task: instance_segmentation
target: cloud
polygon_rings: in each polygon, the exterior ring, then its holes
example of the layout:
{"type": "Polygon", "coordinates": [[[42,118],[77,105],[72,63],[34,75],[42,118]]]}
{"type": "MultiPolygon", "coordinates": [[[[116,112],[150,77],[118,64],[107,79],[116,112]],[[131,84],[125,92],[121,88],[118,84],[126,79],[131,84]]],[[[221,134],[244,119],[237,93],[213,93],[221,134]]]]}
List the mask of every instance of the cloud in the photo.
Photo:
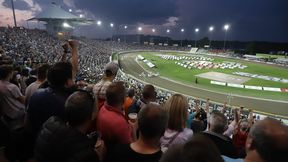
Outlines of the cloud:
{"type": "Polygon", "coordinates": [[[75,8],[75,5],[74,0],[63,0],[63,3],[68,7],[75,8]]]}
{"type": "Polygon", "coordinates": [[[169,17],[167,20],[167,22],[163,24],[163,26],[168,27],[173,27],[177,25],[177,21],[180,19],[177,17],[169,17]]]}

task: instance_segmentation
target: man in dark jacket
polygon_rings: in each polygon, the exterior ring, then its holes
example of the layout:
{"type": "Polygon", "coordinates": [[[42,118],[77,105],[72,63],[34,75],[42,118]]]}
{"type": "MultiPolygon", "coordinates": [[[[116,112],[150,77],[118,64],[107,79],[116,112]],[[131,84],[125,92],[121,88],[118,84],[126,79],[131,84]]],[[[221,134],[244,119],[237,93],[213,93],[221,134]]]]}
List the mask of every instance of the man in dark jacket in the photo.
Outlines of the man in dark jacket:
{"type": "Polygon", "coordinates": [[[93,138],[88,138],[86,134],[89,128],[91,122],[95,115],[96,109],[96,105],[92,96],[86,92],[79,91],[72,94],[67,100],[65,104],[65,116],[66,122],[56,117],[51,117],[45,122],[36,142],[35,149],[35,160],[38,162],[95,162],[99,161],[96,151],[95,152],[94,147],[98,137],[96,133],[93,138]]]}
{"type": "Polygon", "coordinates": [[[212,140],[218,148],[221,154],[232,158],[237,158],[238,156],[236,150],[236,149],[233,144],[231,139],[228,137],[223,135],[223,134],[228,127],[228,121],[225,115],[218,111],[215,111],[211,113],[211,114],[208,121],[208,131],[204,132],[202,132],[203,134],[204,135],[212,140]]]}

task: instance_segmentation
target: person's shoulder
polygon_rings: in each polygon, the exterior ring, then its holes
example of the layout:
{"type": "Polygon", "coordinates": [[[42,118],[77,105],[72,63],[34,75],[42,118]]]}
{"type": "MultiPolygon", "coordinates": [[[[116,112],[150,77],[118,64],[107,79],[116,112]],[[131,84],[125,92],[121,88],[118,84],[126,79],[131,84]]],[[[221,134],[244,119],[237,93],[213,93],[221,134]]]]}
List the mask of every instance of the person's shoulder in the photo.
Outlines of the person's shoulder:
{"type": "Polygon", "coordinates": [[[222,155],[223,160],[226,162],[242,162],[245,160],[241,159],[235,159],[228,157],[224,155],[222,155]]]}

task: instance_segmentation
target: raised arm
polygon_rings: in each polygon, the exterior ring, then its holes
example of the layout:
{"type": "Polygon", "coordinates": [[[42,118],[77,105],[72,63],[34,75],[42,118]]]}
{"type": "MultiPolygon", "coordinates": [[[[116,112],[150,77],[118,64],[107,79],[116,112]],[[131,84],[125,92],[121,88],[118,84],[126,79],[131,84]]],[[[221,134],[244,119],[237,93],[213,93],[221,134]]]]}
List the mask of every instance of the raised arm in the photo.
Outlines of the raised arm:
{"type": "Polygon", "coordinates": [[[66,43],[62,45],[63,51],[63,55],[62,53],[61,60],[59,61],[64,62],[67,60],[67,54],[69,49],[69,45],[67,41],[66,43]]]}
{"type": "Polygon", "coordinates": [[[72,65],[73,71],[72,70],[73,78],[75,78],[77,73],[78,73],[79,69],[78,64],[78,53],[77,42],[73,40],[69,40],[69,44],[71,48],[72,52],[71,50],[72,57],[71,55],[71,60],[70,60],[72,65]]]}

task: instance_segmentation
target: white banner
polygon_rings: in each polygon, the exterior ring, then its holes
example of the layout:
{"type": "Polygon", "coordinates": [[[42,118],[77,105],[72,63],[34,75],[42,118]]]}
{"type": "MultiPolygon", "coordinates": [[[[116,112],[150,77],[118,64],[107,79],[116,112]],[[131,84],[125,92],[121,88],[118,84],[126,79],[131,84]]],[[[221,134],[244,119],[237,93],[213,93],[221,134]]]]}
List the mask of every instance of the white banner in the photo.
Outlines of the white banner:
{"type": "Polygon", "coordinates": [[[225,82],[211,81],[210,83],[215,85],[219,85],[226,86],[226,83],[225,82]]]}
{"type": "Polygon", "coordinates": [[[264,91],[270,91],[277,92],[281,92],[281,88],[265,87],[263,87],[264,91]]]}
{"type": "Polygon", "coordinates": [[[245,85],[245,88],[248,89],[261,90],[262,90],[262,87],[258,86],[251,86],[245,85]]]}
{"type": "Polygon", "coordinates": [[[231,83],[227,83],[227,86],[232,87],[240,88],[244,88],[244,85],[231,83]]]}

